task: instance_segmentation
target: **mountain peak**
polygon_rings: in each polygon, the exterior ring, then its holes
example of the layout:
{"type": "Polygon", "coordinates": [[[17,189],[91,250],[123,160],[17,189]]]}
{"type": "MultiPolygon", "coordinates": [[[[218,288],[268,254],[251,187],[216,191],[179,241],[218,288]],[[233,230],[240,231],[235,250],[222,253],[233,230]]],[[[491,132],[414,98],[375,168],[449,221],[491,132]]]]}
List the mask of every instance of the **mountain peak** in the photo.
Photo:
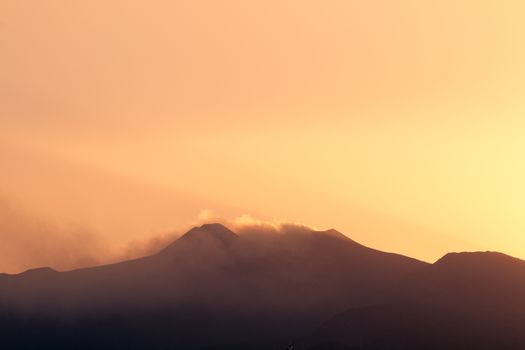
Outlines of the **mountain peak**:
{"type": "Polygon", "coordinates": [[[477,252],[459,252],[448,253],[434,263],[435,266],[442,267],[450,267],[457,268],[461,267],[466,268],[476,268],[480,269],[491,268],[495,268],[518,264],[522,265],[525,261],[502,253],[491,251],[479,251],[477,252]]]}
{"type": "Polygon", "coordinates": [[[225,226],[219,223],[209,223],[194,227],[181,237],[180,240],[192,240],[213,239],[221,242],[225,244],[230,242],[238,238],[238,235],[225,226]]]}
{"type": "Polygon", "coordinates": [[[204,224],[199,227],[194,227],[202,230],[213,231],[227,231],[234,234],[233,231],[232,231],[222,224],[220,223],[206,223],[208,224],[204,224]]]}
{"type": "Polygon", "coordinates": [[[57,271],[50,267],[40,267],[38,268],[34,268],[30,269],[15,275],[21,276],[25,276],[25,277],[29,276],[33,277],[34,276],[48,276],[48,275],[57,273],[57,271]]]}
{"type": "Polygon", "coordinates": [[[180,238],[163,249],[162,252],[167,252],[171,251],[182,244],[212,245],[213,246],[228,246],[234,242],[238,237],[238,235],[220,223],[208,223],[200,226],[196,226],[191,229],[180,237],[180,238]]]}
{"type": "Polygon", "coordinates": [[[471,260],[504,259],[515,259],[502,253],[490,251],[477,251],[475,252],[450,252],[444,255],[443,257],[436,261],[436,264],[440,264],[454,262],[471,260]]]}

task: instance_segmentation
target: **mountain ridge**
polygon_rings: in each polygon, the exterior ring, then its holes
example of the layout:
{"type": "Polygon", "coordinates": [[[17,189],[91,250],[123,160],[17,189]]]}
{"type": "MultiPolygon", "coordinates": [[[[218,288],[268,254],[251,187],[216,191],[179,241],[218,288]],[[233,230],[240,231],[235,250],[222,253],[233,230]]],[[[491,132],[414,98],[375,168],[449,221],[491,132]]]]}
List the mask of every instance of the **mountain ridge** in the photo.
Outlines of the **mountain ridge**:
{"type": "Polygon", "coordinates": [[[263,234],[259,231],[236,233],[222,224],[213,223],[194,227],[156,254],[113,264],[60,272],[47,268],[32,269],[17,275],[0,274],[0,329],[7,329],[2,335],[18,349],[41,348],[42,344],[55,349],[147,349],[154,342],[158,349],[269,349],[282,348],[295,338],[302,349],[329,349],[328,343],[343,349],[355,349],[365,344],[371,349],[414,350],[425,345],[423,336],[408,342],[412,331],[424,335],[440,344],[440,330],[443,339],[456,341],[464,347],[443,347],[457,350],[480,344],[466,338],[453,329],[485,333],[497,339],[503,334],[510,337],[518,336],[511,331],[498,329],[491,333],[489,319],[506,324],[522,325],[519,311],[523,311],[525,323],[525,262],[500,253],[488,252],[450,253],[431,264],[398,254],[384,252],[359,244],[336,230],[319,231],[302,227],[288,227],[281,233],[263,234]],[[28,330],[36,334],[33,345],[28,347],[24,335],[28,330]],[[429,334],[423,325],[433,325],[437,330],[429,334]],[[377,338],[377,328],[384,332],[384,337],[377,338]]]}

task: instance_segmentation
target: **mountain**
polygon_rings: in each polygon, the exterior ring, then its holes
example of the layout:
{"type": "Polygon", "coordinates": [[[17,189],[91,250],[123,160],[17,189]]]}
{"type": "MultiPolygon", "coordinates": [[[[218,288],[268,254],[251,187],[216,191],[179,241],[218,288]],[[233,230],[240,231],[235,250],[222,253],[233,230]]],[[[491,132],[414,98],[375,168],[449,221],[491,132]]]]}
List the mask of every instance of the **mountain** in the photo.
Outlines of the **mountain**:
{"type": "Polygon", "coordinates": [[[207,224],[192,229],[154,255],[116,264],[62,272],[47,268],[33,269],[17,275],[0,274],[0,336],[5,347],[11,349],[183,349],[195,350],[246,349],[261,350],[284,349],[294,341],[296,350],[365,349],[370,350],[402,350],[525,349],[525,261],[495,252],[449,253],[432,265],[396,254],[382,252],[363,246],[335,230],[319,231],[295,226],[271,233],[256,229],[238,234],[219,224],[207,224]]]}
{"type": "Polygon", "coordinates": [[[317,231],[304,228],[292,228],[280,233],[249,232],[238,235],[221,224],[207,224],[191,230],[155,255],[116,264],[63,272],[46,269],[31,270],[19,275],[0,275],[0,323],[3,340],[13,348],[51,348],[145,349],[199,348],[222,347],[231,348],[235,344],[243,348],[251,344],[271,348],[282,346],[337,313],[349,308],[376,303],[384,299],[399,281],[425,268],[427,264],[404,256],[377,251],[358,244],[335,230],[317,231]]]}
{"type": "Polygon", "coordinates": [[[332,318],[304,341],[305,348],[318,349],[444,349],[525,349],[525,341],[525,261],[494,252],[477,252],[473,253],[449,253],[435,263],[424,267],[407,278],[402,279],[390,297],[379,304],[352,308],[332,318]]]}

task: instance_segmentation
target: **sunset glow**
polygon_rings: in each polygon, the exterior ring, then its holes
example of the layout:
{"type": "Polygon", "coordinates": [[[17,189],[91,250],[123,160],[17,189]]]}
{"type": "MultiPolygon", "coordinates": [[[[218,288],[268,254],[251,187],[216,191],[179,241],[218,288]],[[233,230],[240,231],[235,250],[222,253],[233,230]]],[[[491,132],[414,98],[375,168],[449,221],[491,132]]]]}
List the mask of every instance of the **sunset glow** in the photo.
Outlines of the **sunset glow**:
{"type": "Polygon", "coordinates": [[[335,228],[362,244],[432,262],[449,251],[496,250],[525,259],[525,47],[525,2],[516,0],[436,1],[304,1],[294,0],[264,1],[165,1],[65,0],[35,1],[7,0],[0,2],[0,256],[0,272],[17,272],[33,266],[52,265],[63,269],[111,261],[145,252],[137,247],[193,225],[204,215],[229,223],[246,214],[259,220],[300,223],[324,229],[335,228]],[[41,247],[50,247],[46,256],[41,247]]]}

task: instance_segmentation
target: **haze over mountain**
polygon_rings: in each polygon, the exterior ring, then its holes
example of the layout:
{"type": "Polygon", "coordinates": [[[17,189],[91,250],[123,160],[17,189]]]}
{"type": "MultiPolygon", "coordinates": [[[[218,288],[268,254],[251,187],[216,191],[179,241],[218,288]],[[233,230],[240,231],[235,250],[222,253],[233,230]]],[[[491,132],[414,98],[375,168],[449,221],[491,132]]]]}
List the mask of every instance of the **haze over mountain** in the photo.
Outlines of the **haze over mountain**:
{"type": "Polygon", "coordinates": [[[0,350],[276,350],[423,350],[525,350],[525,262],[497,252],[525,259],[524,167],[525,133],[525,0],[432,1],[286,0],[68,0],[34,1],[4,0],[0,2],[0,350]]]}
{"type": "Polygon", "coordinates": [[[524,344],[517,327],[525,324],[525,262],[497,253],[472,253],[448,254],[433,265],[400,255],[381,252],[361,245],[335,230],[318,231],[305,227],[293,226],[277,232],[253,229],[239,235],[221,224],[206,224],[194,228],[154,255],[115,264],[62,272],[47,268],[33,269],[17,275],[0,274],[0,301],[2,336],[12,349],[30,349],[45,346],[57,349],[86,349],[96,347],[102,349],[178,349],[239,348],[268,349],[283,348],[294,340],[299,348],[327,349],[331,348],[410,349],[425,345],[432,339],[435,349],[451,349],[477,345],[481,340],[487,349],[496,344],[524,344]],[[509,340],[502,343],[501,336],[509,340]]]}
{"type": "Polygon", "coordinates": [[[398,255],[379,252],[360,245],[334,230],[324,231],[314,231],[304,228],[277,234],[268,234],[263,232],[245,233],[239,236],[220,224],[207,224],[190,231],[155,255],[121,263],[59,273],[50,269],[34,269],[18,275],[5,275],[1,281],[10,284],[1,288],[2,300],[11,305],[31,305],[32,310],[48,309],[50,298],[56,298],[55,303],[59,310],[81,311],[88,302],[90,311],[96,305],[115,307],[119,304],[149,302],[162,303],[193,300],[197,303],[215,300],[223,304],[228,300],[240,306],[242,300],[248,304],[260,305],[265,301],[288,307],[303,307],[308,304],[321,309],[331,305],[327,312],[338,305],[347,306],[381,294],[382,289],[401,275],[405,275],[424,263],[398,255]],[[30,295],[20,294],[19,285],[31,284],[30,295]]]}
{"type": "MultiPolygon", "coordinates": [[[[278,218],[351,232],[353,238],[374,247],[434,262],[449,250],[498,250],[525,258],[523,200],[525,194],[523,154],[525,147],[525,95],[524,2],[515,0],[438,1],[276,0],[262,1],[72,0],[30,1],[3,0],[0,9],[0,193],[46,220],[91,228],[114,244],[175,227],[187,227],[202,209],[212,209],[228,219],[248,212],[263,219],[278,218]]],[[[10,264],[13,272],[46,260],[28,258],[21,249],[10,264]]],[[[59,269],[85,266],[85,264],[56,264],[59,269]]],[[[95,256],[95,261],[111,261],[95,256]]]]}

